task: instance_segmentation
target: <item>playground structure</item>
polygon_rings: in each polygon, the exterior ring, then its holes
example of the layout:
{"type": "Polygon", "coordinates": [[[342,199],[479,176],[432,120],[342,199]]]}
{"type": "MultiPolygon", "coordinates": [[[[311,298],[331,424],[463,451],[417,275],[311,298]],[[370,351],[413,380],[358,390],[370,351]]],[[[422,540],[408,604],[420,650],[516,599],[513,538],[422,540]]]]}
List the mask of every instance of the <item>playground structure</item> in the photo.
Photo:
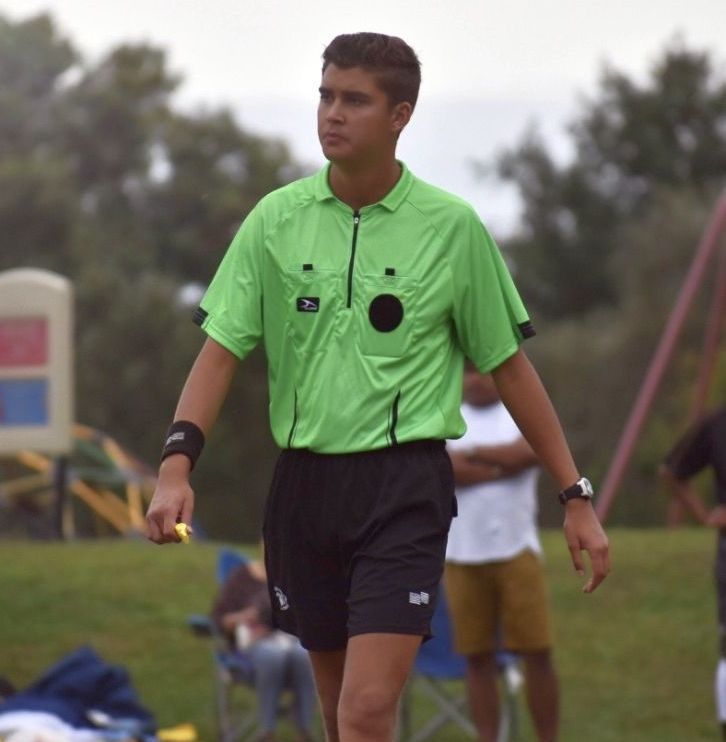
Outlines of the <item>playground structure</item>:
{"type": "Polygon", "coordinates": [[[74,303],[72,283],[63,276],[35,268],[20,268],[0,273],[0,512],[0,531],[5,532],[27,528],[41,536],[70,538],[78,534],[77,522],[83,535],[140,534],[144,532],[144,507],[155,489],[154,473],[108,435],[74,422],[74,303]],[[82,502],[88,509],[74,507],[82,502]]]}
{"type": "Polygon", "coordinates": [[[622,433],[604,481],[597,503],[596,510],[601,521],[605,522],[661,382],[671,360],[688,312],[705,279],[710,262],[715,259],[720,243],[722,249],[718,263],[716,283],[706,326],[695,391],[687,423],[692,424],[703,414],[718,355],[723,348],[721,337],[726,320],[726,246],[723,239],[726,235],[726,192],[724,192],[715,207],[660,339],[622,433]]]}
{"type": "Polygon", "coordinates": [[[64,538],[71,538],[76,535],[76,515],[74,503],[83,503],[92,513],[94,520],[94,530],[126,536],[143,534],[145,530],[144,519],[145,508],[152,495],[156,482],[155,473],[108,435],[87,426],[76,424],[72,426],[73,440],[73,451],[65,461],[44,453],[30,450],[22,450],[0,458],[0,507],[11,513],[30,503],[38,510],[47,512],[51,505],[57,508],[58,529],[64,538]],[[63,464],[62,488],[71,495],[71,499],[63,497],[58,507],[59,466],[63,464]]]}

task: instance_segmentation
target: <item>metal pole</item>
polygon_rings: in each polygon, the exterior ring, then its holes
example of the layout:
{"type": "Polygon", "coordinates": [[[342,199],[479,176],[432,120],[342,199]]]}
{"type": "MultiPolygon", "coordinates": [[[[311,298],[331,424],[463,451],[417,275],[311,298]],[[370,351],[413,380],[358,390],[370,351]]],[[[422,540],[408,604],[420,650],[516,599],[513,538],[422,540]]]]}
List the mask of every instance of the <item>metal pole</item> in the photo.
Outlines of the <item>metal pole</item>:
{"type": "Polygon", "coordinates": [[[596,511],[601,521],[605,521],[645,420],[672,354],[689,309],[702,282],[707,265],[717,246],[719,238],[726,227],[726,193],[724,193],[717,204],[699,245],[689,270],[650,364],[618,444],[596,504],[596,511]]]}
{"type": "Polygon", "coordinates": [[[53,518],[53,524],[56,537],[60,540],[65,540],[64,515],[66,507],[67,493],[68,457],[61,455],[54,458],[53,473],[53,487],[54,495],[53,518]]]}

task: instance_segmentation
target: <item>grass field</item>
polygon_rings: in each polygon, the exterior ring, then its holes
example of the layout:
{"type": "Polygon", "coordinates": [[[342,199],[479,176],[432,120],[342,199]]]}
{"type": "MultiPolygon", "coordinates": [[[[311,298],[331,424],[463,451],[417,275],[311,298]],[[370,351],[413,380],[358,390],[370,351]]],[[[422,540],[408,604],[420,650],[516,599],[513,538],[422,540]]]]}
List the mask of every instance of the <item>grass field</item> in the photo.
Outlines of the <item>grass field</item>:
{"type": "MultiPolygon", "coordinates": [[[[614,573],[594,595],[582,595],[560,533],[543,533],[556,630],[556,657],[562,689],[562,742],[695,742],[719,739],[713,718],[712,679],[718,649],[712,574],[714,534],[702,529],[611,531],[614,573]]],[[[21,541],[0,542],[0,672],[21,688],[66,653],[82,644],[90,644],[108,661],[125,665],[144,704],[154,712],[161,727],[189,721],[196,725],[204,742],[214,742],[213,703],[209,656],[204,641],[192,636],[185,625],[186,615],[207,611],[214,591],[214,566],[218,544],[207,543],[159,548],[145,542],[100,541],[65,544],[21,541]]],[[[464,740],[454,729],[443,729],[438,738],[443,742],[464,740]]],[[[428,712],[424,699],[415,696],[414,715],[422,718],[428,712]]],[[[535,739],[525,721],[520,739],[524,742],[535,739]]]]}

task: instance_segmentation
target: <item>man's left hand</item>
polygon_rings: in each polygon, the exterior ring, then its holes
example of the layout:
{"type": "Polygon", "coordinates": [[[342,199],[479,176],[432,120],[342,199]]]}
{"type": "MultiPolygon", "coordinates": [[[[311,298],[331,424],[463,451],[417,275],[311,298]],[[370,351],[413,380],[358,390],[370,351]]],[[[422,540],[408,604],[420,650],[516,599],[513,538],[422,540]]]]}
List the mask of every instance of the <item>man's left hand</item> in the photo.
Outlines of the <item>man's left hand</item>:
{"type": "Polygon", "coordinates": [[[609,573],[610,569],[609,542],[590,501],[580,498],[574,498],[565,504],[566,511],[564,525],[565,536],[574,567],[580,576],[584,576],[585,572],[582,551],[587,551],[590,556],[592,571],[591,576],[582,590],[587,593],[593,592],[609,573]]]}

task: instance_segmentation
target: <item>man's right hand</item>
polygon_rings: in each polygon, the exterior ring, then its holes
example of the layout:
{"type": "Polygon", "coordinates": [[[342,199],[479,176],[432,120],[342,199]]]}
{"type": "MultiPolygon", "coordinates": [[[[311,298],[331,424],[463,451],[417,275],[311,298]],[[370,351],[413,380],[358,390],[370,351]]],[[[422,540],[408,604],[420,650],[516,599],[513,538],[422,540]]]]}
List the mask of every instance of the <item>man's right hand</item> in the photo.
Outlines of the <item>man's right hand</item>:
{"type": "Polygon", "coordinates": [[[191,523],[194,504],[194,493],[189,483],[190,465],[189,459],[180,453],[166,458],[161,464],[156,488],[146,515],[149,539],[157,544],[178,543],[180,539],[174,528],[178,522],[191,523]]]}

